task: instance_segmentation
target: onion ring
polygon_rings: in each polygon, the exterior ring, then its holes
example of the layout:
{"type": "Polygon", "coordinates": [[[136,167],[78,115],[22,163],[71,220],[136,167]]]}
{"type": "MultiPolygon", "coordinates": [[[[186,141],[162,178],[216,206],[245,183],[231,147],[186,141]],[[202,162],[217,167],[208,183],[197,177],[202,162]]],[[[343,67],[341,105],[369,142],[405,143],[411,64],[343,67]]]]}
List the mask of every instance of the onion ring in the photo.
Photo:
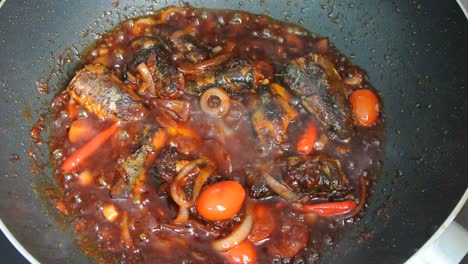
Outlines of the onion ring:
{"type": "Polygon", "coordinates": [[[187,165],[181,170],[173,181],[170,186],[170,193],[173,200],[181,207],[190,207],[190,200],[187,199],[180,183],[182,180],[188,176],[190,172],[198,166],[205,162],[206,161],[202,159],[198,159],[193,161],[187,165]]]}
{"type": "Polygon", "coordinates": [[[150,94],[155,95],[155,85],[152,77],[151,72],[147,66],[144,62],[143,62],[139,64],[136,69],[140,74],[145,84],[146,83],[148,85],[147,89],[149,89],[150,94]]]}
{"type": "Polygon", "coordinates": [[[203,72],[208,69],[215,66],[219,65],[230,59],[234,57],[234,53],[230,51],[230,53],[223,54],[213,58],[203,61],[199,63],[188,65],[183,65],[178,67],[178,70],[183,73],[188,74],[197,74],[203,72]]]}
{"type": "Polygon", "coordinates": [[[179,211],[177,217],[172,221],[175,223],[179,224],[187,222],[189,217],[189,212],[188,207],[179,207],[179,211]]]}
{"type": "Polygon", "coordinates": [[[287,200],[293,200],[297,198],[299,196],[294,192],[290,190],[290,189],[267,173],[262,173],[262,175],[268,187],[269,187],[275,192],[283,198],[287,200]]]}
{"type": "Polygon", "coordinates": [[[200,193],[201,189],[209,177],[214,171],[215,170],[215,166],[210,162],[207,166],[207,167],[201,170],[199,174],[195,180],[192,193],[192,197],[190,201],[190,206],[194,206],[196,199],[200,193]]]}
{"type": "Polygon", "coordinates": [[[212,245],[215,250],[219,252],[225,252],[238,245],[244,241],[249,235],[253,225],[253,205],[247,202],[246,209],[246,213],[244,218],[241,224],[235,228],[233,232],[232,232],[227,236],[223,238],[213,241],[212,245]]]}
{"type": "Polygon", "coordinates": [[[208,160],[204,159],[198,159],[191,162],[182,169],[170,185],[170,193],[172,198],[177,205],[179,205],[179,211],[177,217],[172,221],[175,223],[184,223],[188,221],[189,215],[189,208],[193,206],[200,192],[202,187],[215,169],[213,163],[208,160]],[[189,174],[193,170],[199,166],[204,164],[207,166],[201,170],[195,180],[191,196],[190,198],[187,198],[181,184],[180,184],[189,174]]]}
{"type": "Polygon", "coordinates": [[[223,117],[229,112],[231,104],[231,100],[228,94],[223,89],[219,88],[209,88],[201,95],[200,102],[200,106],[203,112],[213,117],[223,117]],[[212,106],[210,101],[215,98],[212,97],[218,98],[216,99],[220,101],[216,105],[212,106]]]}

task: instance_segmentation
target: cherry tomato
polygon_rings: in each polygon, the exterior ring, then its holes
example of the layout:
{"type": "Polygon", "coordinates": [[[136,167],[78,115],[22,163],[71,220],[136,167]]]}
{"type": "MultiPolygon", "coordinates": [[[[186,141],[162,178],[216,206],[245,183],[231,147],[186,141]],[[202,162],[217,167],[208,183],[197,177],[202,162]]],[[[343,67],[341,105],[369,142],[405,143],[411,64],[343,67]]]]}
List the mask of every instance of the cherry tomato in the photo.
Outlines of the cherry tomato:
{"type": "Polygon", "coordinates": [[[353,114],[357,124],[365,127],[369,127],[375,124],[378,116],[379,110],[379,102],[377,97],[371,90],[367,89],[360,89],[353,92],[350,97],[349,100],[352,106],[353,110],[353,114]]]}
{"type": "Polygon", "coordinates": [[[256,263],[257,259],[255,248],[252,243],[247,240],[246,240],[241,243],[230,250],[224,253],[225,258],[227,259],[228,263],[233,264],[245,264],[256,263]]]}
{"type": "Polygon", "coordinates": [[[244,189],[241,184],[235,181],[224,181],[222,182],[216,183],[209,186],[202,191],[197,201],[196,208],[199,215],[208,220],[213,221],[225,220],[231,218],[236,215],[239,210],[240,210],[245,199],[246,194],[244,189]]]}
{"type": "Polygon", "coordinates": [[[255,207],[254,219],[254,223],[251,231],[247,239],[254,243],[257,243],[269,238],[273,231],[275,226],[275,222],[273,214],[268,206],[261,204],[255,207]]]}
{"type": "Polygon", "coordinates": [[[96,132],[90,121],[86,119],[78,119],[74,121],[73,121],[71,125],[68,133],[68,137],[71,142],[75,143],[79,141],[85,141],[91,138],[95,135],[96,132]]]}
{"type": "Polygon", "coordinates": [[[297,143],[297,152],[301,154],[310,154],[313,150],[314,145],[317,139],[317,131],[315,126],[310,122],[308,122],[306,127],[304,131],[300,136],[297,143]]]}
{"type": "Polygon", "coordinates": [[[289,217],[285,219],[283,223],[279,223],[276,230],[280,230],[279,234],[275,233],[274,239],[270,240],[267,245],[270,252],[274,255],[280,256],[283,258],[291,258],[298,254],[302,250],[306,247],[309,240],[309,227],[298,219],[297,217],[289,217]]]}

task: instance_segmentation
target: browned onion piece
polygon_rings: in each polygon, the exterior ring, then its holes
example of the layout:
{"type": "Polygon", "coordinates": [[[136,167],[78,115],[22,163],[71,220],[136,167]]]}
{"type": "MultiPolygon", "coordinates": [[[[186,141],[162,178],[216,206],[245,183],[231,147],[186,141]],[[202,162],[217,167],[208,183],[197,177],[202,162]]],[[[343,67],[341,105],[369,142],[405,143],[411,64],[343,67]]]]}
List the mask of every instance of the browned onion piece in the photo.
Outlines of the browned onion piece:
{"type": "Polygon", "coordinates": [[[328,38],[321,38],[323,39],[319,39],[315,44],[315,48],[316,52],[321,53],[323,54],[328,52],[329,50],[329,42],[328,38]]]}
{"type": "Polygon", "coordinates": [[[188,200],[183,189],[183,187],[181,183],[189,174],[189,173],[199,165],[205,162],[203,159],[198,159],[193,161],[187,165],[181,170],[173,181],[170,186],[170,193],[173,200],[181,207],[190,207],[190,200],[188,200]]]}
{"type": "Polygon", "coordinates": [[[287,187],[274,178],[268,173],[263,172],[262,175],[268,187],[270,187],[272,190],[283,198],[287,200],[293,200],[297,198],[299,196],[294,192],[292,191],[287,187]]]}
{"type": "Polygon", "coordinates": [[[179,211],[177,217],[172,221],[175,223],[179,224],[187,222],[189,217],[189,211],[188,207],[179,207],[179,211]]]}
{"type": "Polygon", "coordinates": [[[353,69],[352,73],[350,73],[348,77],[344,78],[344,83],[351,86],[358,87],[362,85],[363,77],[362,72],[357,69],[353,69]]]}
{"type": "Polygon", "coordinates": [[[249,235],[253,225],[253,204],[247,203],[245,216],[243,220],[240,225],[235,228],[229,235],[223,238],[213,241],[212,245],[215,250],[219,252],[223,252],[227,251],[243,242],[249,235]]]}
{"type": "Polygon", "coordinates": [[[136,69],[140,74],[145,84],[148,85],[147,89],[148,89],[151,95],[155,95],[155,85],[152,77],[151,72],[147,66],[144,62],[143,62],[139,64],[136,69]]]}
{"type": "Polygon", "coordinates": [[[122,239],[127,247],[131,247],[133,245],[129,229],[128,219],[128,215],[126,211],[123,214],[121,225],[121,233],[122,239]]]}
{"type": "Polygon", "coordinates": [[[366,202],[367,196],[367,190],[365,178],[362,176],[360,176],[359,181],[360,194],[359,203],[355,208],[348,212],[338,216],[335,220],[343,220],[349,218],[351,218],[355,216],[363,209],[366,202]]]}
{"type": "Polygon", "coordinates": [[[199,63],[188,65],[179,66],[178,69],[180,72],[188,74],[197,74],[203,72],[208,69],[215,66],[219,65],[234,57],[234,53],[230,52],[230,53],[223,54],[213,58],[203,61],[199,63]]]}
{"type": "Polygon", "coordinates": [[[187,121],[189,117],[190,105],[190,103],[186,101],[180,100],[155,99],[150,101],[152,102],[151,103],[157,107],[168,113],[171,117],[180,121],[187,121]]]}
{"type": "Polygon", "coordinates": [[[171,184],[170,187],[170,193],[172,198],[179,206],[179,212],[177,216],[173,221],[175,223],[183,223],[188,221],[189,213],[188,208],[194,205],[197,198],[200,192],[202,187],[212,173],[215,169],[215,167],[211,161],[203,159],[198,159],[191,162],[182,169],[171,184]],[[190,173],[193,170],[197,167],[202,165],[204,164],[207,166],[201,170],[195,180],[192,193],[191,198],[187,198],[183,188],[182,184],[184,180],[190,173]]]}
{"type": "Polygon", "coordinates": [[[237,129],[246,114],[246,110],[244,106],[241,102],[235,100],[231,100],[231,104],[229,112],[228,112],[224,118],[224,119],[229,126],[234,129],[237,129]]]}
{"type": "Polygon", "coordinates": [[[328,142],[328,138],[326,133],[322,133],[319,138],[314,144],[314,149],[317,150],[323,150],[328,142]]]}
{"type": "Polygon", "coordinates": [[[158,115],[156,116],[156,120],[159,126],[166,128],[172,127],[176,127],[178,124],[178,123],[171,114],[166,111],[158,111],[158,115]]]}
{"type": "Polygon", "coordinates": [[[185,15],[188,9],[183,7],[174,6],[170,6],[162,10],[161,11],[159,18],[160,19],[159,23],[164,24],[168,22],[169,22],[170,18],[176,14],[178,14],[185,15]]]}
{"type": "Polygon", "coordinates": [[[228,94],[223,89],[217,88],[210,88],[205,91],[202,95],[200,99],[200,106],[203,112],[211,116],[216,117],[222,117],[226,115],[229,111],[231,104],[231,100],[228,94]]]}
{"type": "Polygon", "coordinates": [[[201,189],[209,177],[214,171],[215,170],[215,166],[210,162],[207,166],[207,167],[201,170],[199,174],[195,180],[191,197],[191,206],[193,206],[197,198],[200,193],[201,189]]]}
{"type": "Polygon", "coordinates": [[[225,144],[225,136],[231,136],[234,132],[231,128],[227,126],[226,122],[225,122],[222,120],[219,119],[214,122],[215,136],[221,143],[225,144]]]}
{"type": "Polygon", "coordinates": [[[327,57],[322,55],[316,54],[314,54],[314,58],[317,64],[318,65],[324,69],[326,73],[329,77],[331,81],[341,81],[342,79],[335,66],[331,60],[327,57]]]}

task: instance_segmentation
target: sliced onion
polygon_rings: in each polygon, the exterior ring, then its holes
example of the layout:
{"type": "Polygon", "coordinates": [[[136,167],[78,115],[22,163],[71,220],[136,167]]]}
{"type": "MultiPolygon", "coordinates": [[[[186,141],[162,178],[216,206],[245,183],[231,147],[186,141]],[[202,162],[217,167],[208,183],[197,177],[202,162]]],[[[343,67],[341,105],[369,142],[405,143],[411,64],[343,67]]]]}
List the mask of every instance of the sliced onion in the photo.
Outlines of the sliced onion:
{"type": "Polygon", "coordinates": [[[173,221],[174,223],[178,223],[179,224],[187,222],[189,218],[189,211],[188,207],[179,207],[179,211],[177,216],[173,221]]]}
{"type": "Polygon", "coordinates": [[[162,110],[166,112],[172,117],[180,121],[187,121],[189,117],[190,108],[190,104],[188,101],[180,100],[157,99],[156,99],[151,101],[151,103],[158,107],[162,110]]]}
{"type": "Polygon", "coordinates": [[[164,24],[168,22],[169,22],[170,18],[176,14],[180,14],[185,16],[187,9],[183,7],[176,6],[172,6],[166,8],[161,11],[159,17],[160,23],[164,24]]]}
{"type": "Polygon", "coordinates": [[[223,47],[221,46],[217,46],[213,48],[212,49],[212,53],[216,54],[222,51],[223,49],[223,47]]]}
{"type": "MultiPolygon", "coordinates": [[[[190,33],[185,30],[177,30],[169,36],[169,40],[175,45],[177,46],[178,42],[179,39],[188,33],[190,33]]],[[[182,47],[176,47],[180,50],[182,50],[184,48],[182,47]]]]}
{"type": "Polygon", "coordinates": [[[334,63],[327,57],[319,54],[313,54],[313,59],[317,65],[318,65],[324,69],[328,77],[332,80],[337,81],[341,81],[342,79],[340,75],[335,67],[334,63]]]}
{"type": "Polygon", "coordinates": [[[235,228],[233,232],[232,232],[227,236],[223,238],[213,241],[212,245],[215,250],[219,252],[225,252],[238,245],[244,241],[249,235],[253,225],[253,204],[247,203],[245,216],[241,224],[235,228]]]}
{"type": "Polygon", "coordinates": [[[315,48],[317,52],[322,53],[327,53],[329,50],[329,42],[328,38],[321,38],[323,39],[319,39],[315,44],[315,48]]]}
{"type": "Polygon", "coordinates": [[[337,217],[336,220],[342,220],[356,216],[364,207],[366,202],[367,196],[367,190],[365,178],[362,176],[360,176],[359,181],[360,194],[359,203],[355,208],[348,212],[337,217]]]}
{"type": "Polygon", "coordinates": [[[152,25],[156,23],[156,21],[151,17],[142,17],[144,18],[139,18],[134,22],[134,26],[145,25],[152,25]]]}
{"type": "Polygon", "coordinates": [[[176,127],[178,126],[178,122],[173,118],[173,116],[166,111],[162,111],[162,110],[157,112],[156,120],[159,126],[166,128],[172,127],[176,127]]]}
{"type": "Polygon", "coordinates": [[[179,206],[179,211],[177,217],[172,221],[175,223],[184,223],[188,221],[189,215],[189,208],[194,205],[197,198],[200,192],[202,187],[209,177],[213,172],[215,170],[215,166],[209,161],[204,159],[198,159],[191,162],[182,169],[174,180],[170,186],[170,193],[172,198],[179,206]],[[203,164],[207,164],[207,166],[201,170],[195,180],[191,197],[189,200],[186,196],[181,183],[189,174],[193,169],[203,164]]]}
{"type": "Polygon", "coordinates": [[[127,247],[131,247],[133,244],[129,230],[128,220],[128,216],[127,212],[124,212],[123,215],[121,225],[121,233],[122,239],[127,247]]]}
{"type": "Polygon", "coordinates": [[[215,131],[219,131],[221,135],[222,133],[223,140],[221,141],[224,145],[225,141],[224,136],[230,136],[234,134],[234,130],[233,130],[228,126],[227,125],[225,121],[219,119],[214,122],[215,127],[215,131]]]}
{"type": "Polygon", "coordinates": [[[275,192],[283,198],[287,200],[293,200],[297,198],[299,196],[294,192],[292,191],[287,187],[274,178],[268,173],[262,173],[263,179],[264,177],[266,185],[269,187],[275,192]]]}
{"type": "Polygon", "coordinates": [[[180,40],[183,37],[191,34],[197,30],[195,26],[193,24],[189,24],[185,29],[177,30],[169,36],[169,39],[173,44],[176,48],[177,50],[181,51],[185,50],[185,46],[184,42],[180,40]]]}
{"type": "Polygon", "coordinates": [[[152,77],[151,72],[147,66],[144,62],[143,62],[139,64],[136,69],[140,74],[143,79],[144,83],[145,83],[150,86],[147,87],[148,91],[149,89],[150,94],[155,95],[155,85],[152,77]]]}
{"type": "Polygon", "coordinates": [[[196,74],[201,73],[210,68],[221,64],[234,57],[234,53],[230,52],[230,53],[223,54],[213,58],[203,61],[199,63],[188,65],[183,65],[178,67],[179,71],[183,73],[190,74],[196,74]]]}
{"type": "Polygon", "coordinates": [[[347,77],[343,80],[345,84],[356,87],[358,87],[362,85],[363,78],[362,74],[359,70],[355,69],[354,69],[352,73],[347,77]]]}
{"type": "Polygon", "coordinates": [[[246,110],[244,106],[241,102],[235,100],[231,100],[231,104],[229,112],[228,112],[224,118],[228,125],[234,130],[238,128],[243,119],[246,114],[246,110]]]}
{"type": "Polygon", "coordinates": [[[231,104],[231,100],[228,94],[223,89],[217,88],[210,88],[205,91],[201,96],[200,101],[200,106],[203,112],[211,116],[216,117],[223,117],[229,112],[231,104]],[[215,106],[210,106],[210,100],[213,100],[212,96],[219,100],[219,104],[215,106]]]}
{"type": "Polygon", "coordinates": [[[327,133],[322,133],[319,138],[314,144],[314,149],[317,150],[323,150],[328,142],[328,138],[326,134],[327,133]]]}
{"type": "Polygon", "coordinates": [[[200,193],[201,189],[207,180],[215,170],[215,166],[210,162],[210,164],[205,168],[201,170],[199,174],[195,180],[192,193],[192,197],[190,203],[192,207],[194,205],[196,200],[200,193]]]}
{"type": "Polygon", "coordinates": [[[188,207],[190,206],[190,202],[187,198],[181,184],[182,180],[186,178],[192,170],[196,168],[199,164],[200,164],[205,161],[201,159],[196,159],[198,160],[193,161],[184,167],[179,173],[173,181],[170,186],[170,193],[173,200],[181,207],[188,207]]]}
{"type": "Polygon", "coordinates": [[[179,173],[171,184],[170,189],[171,196],[174,201],[181,207],[190,207],[194,205],[197,198],[200,192],[202,187],[212,173],[215,169],[215,167],[211,161],[204,159],[198,159],[191,162],[184,167],[179,173]],[[185,178],[189,175],[189,173],[197,167],[205,164],[206,166],[198,174],[194,182],[191,198],[187,198],[181,184],[185,178]]]}

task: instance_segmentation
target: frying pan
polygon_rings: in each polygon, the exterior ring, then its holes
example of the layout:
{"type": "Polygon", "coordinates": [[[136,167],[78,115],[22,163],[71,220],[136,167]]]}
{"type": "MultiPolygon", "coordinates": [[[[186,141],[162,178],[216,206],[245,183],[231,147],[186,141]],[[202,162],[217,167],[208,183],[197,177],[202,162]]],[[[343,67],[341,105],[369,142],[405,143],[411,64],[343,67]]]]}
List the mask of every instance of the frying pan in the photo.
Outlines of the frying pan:
{"type": "MultiPolygon", "coordinates": [[[[370,198],[370,204],[362,218],[334,249],[324,253],[322,261],[326,263],[368,262],[399,263],[409,258],[435,231],[452,210],[467,187],[468,122],[468,22],[455,1],[374,1],[358,0],[346,2],[320,1],[259,1],[196,0],[187,2],[196,7],[227,8],[267,14],[275,18],[299,24],[320,35],[330,37],[331,42],[355,63],[368,71],[371,82],[382,93],[386,126],[385,160],[379,180],[370,198]]],[[[20,1],[6,0],[0,10],[0,144],[0,218],[17,240],[36,260],[46,263],[85,263],[91,261],[79,251],[73,241],[72,232],[42,196],[44,189],[53,187],[47,146],[31,144],[30,129],[41,114],[45,113],[53,95],[60,91],[80,65],[79,54],[83,49],[120,20],[169,5],[180,5],[178,1],[89,1],[20,1]],[[30,158],[34,149],[36,161],[30,158]]],[[[42,137],[47,140],[47,130],[42,137]]]]}

